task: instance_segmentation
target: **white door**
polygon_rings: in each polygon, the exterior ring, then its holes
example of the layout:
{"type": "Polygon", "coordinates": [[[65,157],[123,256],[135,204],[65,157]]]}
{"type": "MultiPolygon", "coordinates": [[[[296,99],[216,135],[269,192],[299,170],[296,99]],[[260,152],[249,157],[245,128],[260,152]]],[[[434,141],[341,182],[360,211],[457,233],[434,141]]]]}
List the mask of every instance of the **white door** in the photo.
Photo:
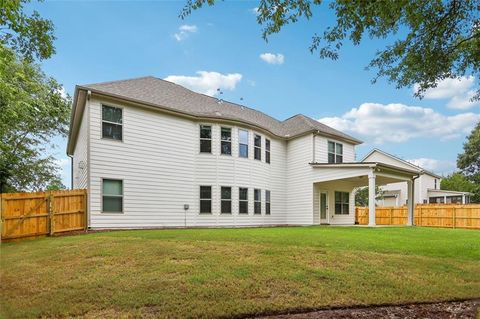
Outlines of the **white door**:
{"type": "Polygon", "coordinates": [[[328,193],[326,192],[321,191],[319,194],[319,208],[320,220],[320,224],[327,224],[329,223],[328,204],[328,193]]]}

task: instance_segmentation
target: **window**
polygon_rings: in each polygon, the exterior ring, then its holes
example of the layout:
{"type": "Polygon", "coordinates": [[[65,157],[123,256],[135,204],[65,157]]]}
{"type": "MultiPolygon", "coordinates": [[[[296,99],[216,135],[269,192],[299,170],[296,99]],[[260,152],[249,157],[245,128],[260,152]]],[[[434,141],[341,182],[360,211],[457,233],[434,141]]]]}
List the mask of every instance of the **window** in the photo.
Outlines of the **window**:
{"type": "Polygon", "coordinates": [[[221,213],[224,214],[231,214],[232,212],[231,193],[231,187],[221,187],[221,213]]]}
{"type": "Polygon", "coordinates": [[[328,163],[342,163],[343,161],[343,146],[342,144],[329,141],[328,144],[328,163]]]}
{"type": "Polygon", "coordinates": [[[231,137],[231,128],[226,128],[222,127],[221,130],[221,154],[230,155],[232,154],[231,137]]]}
{"type": "Polygon", "coordinates": [[[239,130],[239,157],[246,158],[248,158],[248,131],[244,130],[239,130]]]}
{"type": "Polygon", "coordinates": [[[123,181],[121,180],[103,179],[102,184],[102,211],[109,213],[123,213],[123,181]]]}
{"type": "Polygon", "coordinates": [[[434,189],[437,189],[437,179],[434,179],[434,189]]]}
{"type": "Polygon", "coordinates": [[[266,150],[265,148],[265,159],[266,163],[270,163],[270,141],[271,140],[267,139],[265,141],[266,150]]]}
{"type": "Polygon", "coordinates": [[[248,188],[239,188],[239,214],[248,214],[248,188]]]}
{"type": "Polygon", "coordinates": [[[259,189],[254,189],[254,214],[261,214],[261,190],[259,189]]]}
{"type": "Polygon", "coordinates": [[[212,205],[211,206],[212,195],[211,186],[200,186],[200,213],[211,213],[212,205]]]}
{"type": "Polygon", "coordinates": [[[270,215],[270,191],[268,190],[266,190],[265,195],[265,199],[266,203],[265,204],[265,210],[266,208],[265,213],[266,215],[270,215]]]}
{"type": "Polygon", "coordinates": [[[349,213],[349,193],[347,192],[335,192],[335,214],[340,215],[348,215],[349,213]]]}
{"type": "Polygon", "coordinates": [[[261,160],[261,136],[256,134],[254,136],[254,159],[259,160],[261,160]]]}
{"type": "Polygon", "coordinates": [[[117,140],[122,140],[122,110],[121,108],[102,105],[102,138],[117,140]]]}
{"type": "Polygon", "coordinates": [[[212,127],[208,125],[200,125],[200,152],[203,153],[211,153],[212,135],[212,127]]]}

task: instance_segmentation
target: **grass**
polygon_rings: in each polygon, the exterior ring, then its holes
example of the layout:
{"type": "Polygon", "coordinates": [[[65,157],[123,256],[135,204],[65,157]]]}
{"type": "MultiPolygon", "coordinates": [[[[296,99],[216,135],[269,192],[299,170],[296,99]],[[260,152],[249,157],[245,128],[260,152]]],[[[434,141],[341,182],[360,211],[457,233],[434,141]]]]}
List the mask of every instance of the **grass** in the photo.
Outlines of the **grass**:
{"type": "Polygon", "coordinates": [[[480,297],[480,231],[416,228],[292,227],[286,228],[155,230],[111,232],[1,244],[1,304],[0,317],[21,318],[81,316],[85,318],[176,317],[215,317],[238,316],[316,309],[323,307],[447,300],[480,297]]]}

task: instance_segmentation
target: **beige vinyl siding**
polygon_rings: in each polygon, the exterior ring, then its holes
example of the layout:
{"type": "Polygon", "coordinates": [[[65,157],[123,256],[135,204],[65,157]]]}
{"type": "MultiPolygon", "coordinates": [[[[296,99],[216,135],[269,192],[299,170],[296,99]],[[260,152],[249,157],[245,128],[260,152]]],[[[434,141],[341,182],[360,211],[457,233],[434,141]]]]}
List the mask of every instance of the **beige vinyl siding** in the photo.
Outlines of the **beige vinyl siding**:
{"type": "Polygon", "coordinates": [[[313,135],[309,134],[289,141],[288,140],[287,151],[287,220],[288,224],[308,225],[313,223],[313,217],[312,213],[313,207],[313,194],[312,189],[313,173],[312,168],[309,164],[313,159],[313,135]]]}
{"type": "MultiPolygon", "coordinates": [[[[145,109],[107,103],[109,105],[123,107],[123,142],[105,139],[101,139],[101,103],[97,100],[92,100],[90,104],[91,110],[91,132],[90,136],[91,154],[91,191],[90,202],[91,227],[99,228],[114,227],[149,227],[180,226],[184,224],[184,204],[193,204],[198,196],[198,187],[195,187],[193,174],[194,168],[193,158],[196,150],[193,143],[185,142],[196,140],[196,135],[194,131],[195,125],[189,121],[166,115],[159,116],[156,112],[145,109]],[[101,182],[102,178],[123,179],[124,195],[124,214],[119,214],[102,213],[101,182]]],[[[188,213],[193,214],[192,208],[188,213]]]]}
{"type": "Polygon", "coordinates": [[[88,129],[89,125],[88,116],[88,108],[86,108],[83,113],[79,131],[75,147],[73,158],[73,189],[81,189],[88,188],[88,129]],[[82,162],[83,168],[79,168],[81,164],[82,162]]]}
{"type": "Polygon", "coordinates": [[[343,145],[343,162],[355,162],[355,145],[341,141],[337,139],[327,138],[318,134],[314,138],[315,148],[315,156],[314,161],[320,163],[328,163],[328,141],[339,143],[343,145]]]}
{"type": "MultiPolygon", "coordinates": [[[[238,127],[214,122],[197,122],[141,108],[124,105],[104,104],[123,107],[123,142],[101,139],[101,102],[92,98],[91,104],[91,197],[91,228],[169,227],[185,225],[185,217],[184,204],[188,204],[187,218],[187,226],[249,226],[286,224],[286,194],[285,183],[286,157],[286,142],[267,136],[271,141],[271,164],[266,164],[263,155],[261,162],[253,160],[253,138],[254,130],[246,128],[249,132],[249,159],[238,158],[238,127]],[[124,188],[124,214],[101,213],[101,178],[122,179],[124,188]],[[253,215],[253,188],[262,189],[262,207],[264,203],[266,188],[271,191],[271,215],[253,215]],[[199,124],[212,125],[212,154],[199,153],[199,124]],[[199,185],[212,185],[212,214],[199,214],[199,185]],[[232,215],[220,214],[220,186],[232,186],[232,215]],[[220,154],[220,130],[221,126],[232,128],[232,156],[220,154]],[[238,187],[249,187],[249,215],[238,215],[238,187]]],[[[265,135],[262,134],[262,151],[265,147],[265,135]]]]}

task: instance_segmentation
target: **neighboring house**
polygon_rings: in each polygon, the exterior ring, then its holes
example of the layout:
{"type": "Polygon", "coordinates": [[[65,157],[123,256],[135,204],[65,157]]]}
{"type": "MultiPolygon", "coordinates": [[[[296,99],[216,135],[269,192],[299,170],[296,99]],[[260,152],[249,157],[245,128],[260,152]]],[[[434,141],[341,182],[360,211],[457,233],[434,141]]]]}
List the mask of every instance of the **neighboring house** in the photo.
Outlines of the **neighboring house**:
{"type": "MultiPolygon", "coordinates": [[[[419,175],[417,170],[374,161],[368,162],[355,162],[355,148],[361,141],[303,115],[296,115],[284,121],[280,121],[253,109],[194,92],[173,83],[152,77],[77,86],[75,90],[67,150],[67,154],[72,157],[72,180],[73,188],[88,188],[88,227],[103,228],[233,226],[340,224],[354,224],[354,189],[368,184],[374,191],[376,186],[405,180],[411,187],[413,179],[419,175]]],[[[371,226],[375,221],[375,193],[371,190],[369,207],[371,226]]],[[[409,222],[413,217],[413,206],[409,206],[409,222]]]]}
{"type": "MultiPolygon", "coordinates": [[[[414,186],[414,204],[439,203],[454,203],[465,204],[469,203],[469,199],[470,193],[464,192],[449,191],[440,189],[441,176],[424,169],[398,157],[385,152],[378,149],[374,149],[364,157],[363,161],[369,162],[372,161],[378,161],[401,167],[403,167],[415,170],[419,173],[419,177],[415,179],[414,186]]],[[[407,182],[396,183],[388,184],[381,187],[382,191],[382,196],[377,199],[377,205],[382,206],[402,206],[407,204],[407,182]]]]}

